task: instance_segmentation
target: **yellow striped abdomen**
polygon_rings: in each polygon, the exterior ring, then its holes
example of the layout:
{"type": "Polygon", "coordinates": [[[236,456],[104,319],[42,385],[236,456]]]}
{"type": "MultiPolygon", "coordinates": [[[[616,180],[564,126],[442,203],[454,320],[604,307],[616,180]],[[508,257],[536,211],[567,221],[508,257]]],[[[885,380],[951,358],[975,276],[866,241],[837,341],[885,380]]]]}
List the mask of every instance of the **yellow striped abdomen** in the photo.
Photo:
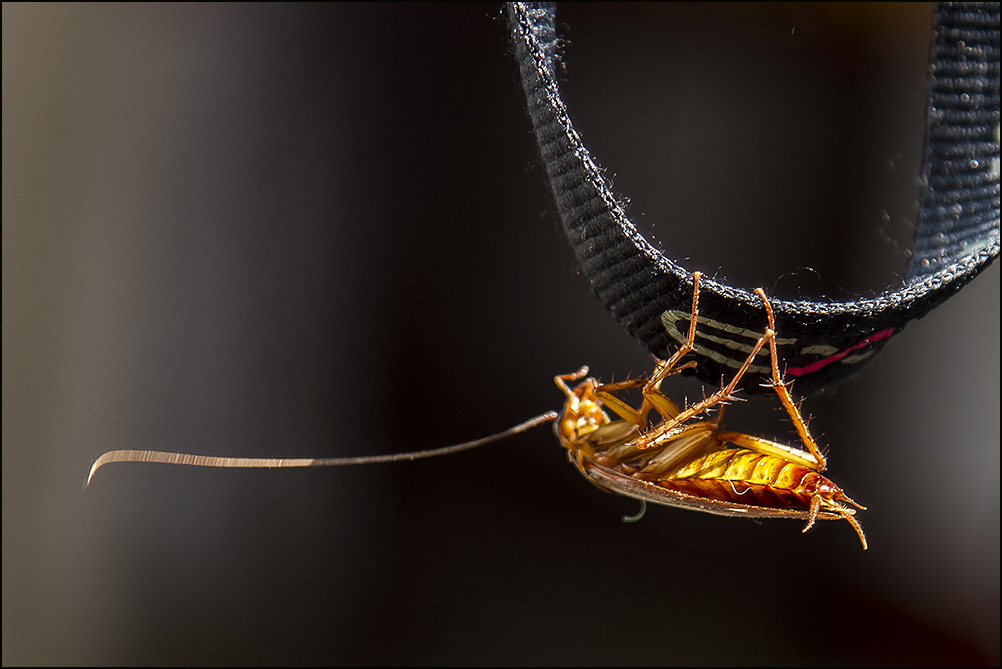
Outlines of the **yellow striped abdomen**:
{"type": "Polygon", "coordinates": [[[812,470],[779,457],[757,453],[746,449],[724,449],[699,457],[671,474],[653,481],[660,486],[692,495],[725,501],[771,507],[810,507],[812,497],[819,495],[830,500],[841,491],[834,483],[812,470]]]}

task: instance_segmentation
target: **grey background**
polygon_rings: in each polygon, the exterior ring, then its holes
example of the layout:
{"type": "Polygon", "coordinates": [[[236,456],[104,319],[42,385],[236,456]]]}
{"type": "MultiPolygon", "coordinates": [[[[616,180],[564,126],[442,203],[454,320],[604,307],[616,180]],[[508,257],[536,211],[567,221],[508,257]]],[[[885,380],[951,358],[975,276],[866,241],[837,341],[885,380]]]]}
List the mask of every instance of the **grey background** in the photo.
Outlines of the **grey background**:
{"type": "MultiPolygon", "coordinates": [[[[595,301],[558,229],[496,5],[438,6],[3,5],[3,662],[96,664],[915,663],[990,664],[999,662],[999,268],[995,266],[927,318],[909,326],[859,377],[805,405],[830,456],[830,476],[871,510],[861,515],[872,549],[864,554],[846,523],[825,523],[803,536],[792,522],[755,523],[656,508],[638,525],[618,521],[637,504],[595,490],[575,473],[547,429],[441,461],[334,470],[232,472],[137,465],[108,467],[84,493],[79,487],[92,460],[107,448],[144,447],[229,455],[326,456],[375,454],[440,446],[492,433],[561,403],[550,378],[586,363],[606,380],[649,371],[652,361],[595,301]]],[[[573,118],[645,230],[686,266],[786,297],[869,295],[900,282],[921,148],[931,5],[560,6],[561,30],[568,38],[566,91],[573,118]]],[[[767,397],[729,408],[728,428],[787,439],[790,429],[767,397]]],[[[668,392],[696,398],[700,384],[680,379],[668,392]]]]}

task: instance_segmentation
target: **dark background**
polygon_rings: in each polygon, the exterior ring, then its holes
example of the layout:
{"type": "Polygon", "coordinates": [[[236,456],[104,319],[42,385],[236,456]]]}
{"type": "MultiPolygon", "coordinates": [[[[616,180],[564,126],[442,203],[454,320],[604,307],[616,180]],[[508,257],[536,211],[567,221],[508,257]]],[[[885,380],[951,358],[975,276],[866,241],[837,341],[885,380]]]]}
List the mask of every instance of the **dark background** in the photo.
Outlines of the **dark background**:
{"type": "MultiPolygon", "coordinates": [[[[497,6],[3,5],[3,663],[116,664],[568,664],[998,664],[999,651],[999,269],[995,266],[925,320],[912,324],[857,378],[806,403],[836,481],[870,510],[860,515],[872,548],[864,553],[847,523],[823,523],[804,536],[794,521],[755,523],[656,507],[637,525],[620,523],[638,504],[600,492],[575,473],[547,428],[474,452],[425,462],[330,470],[230,471],[135,465],[108,466],[84,493],[79,488],[94,457],[112,448],[155,448],[240,456],[342,456],[432,448],[489,434],[561,404],[551,378],[586,363],[605,380],[649,371],[652,361],[592,296],[558,227],[497,6]]],[[[685,266],[785,297],[871,295],[901,283],[921,152],[931,5],[560,6],[560,30],[568,39],[565,89],[573,120],[645,231],[685,266]]],[[[786,439],[791,431],[768,397],[729,408],[728,428],[786,439]]],[[[669,393],[697,398],[699,382],[676,380],[669,393]]]]}

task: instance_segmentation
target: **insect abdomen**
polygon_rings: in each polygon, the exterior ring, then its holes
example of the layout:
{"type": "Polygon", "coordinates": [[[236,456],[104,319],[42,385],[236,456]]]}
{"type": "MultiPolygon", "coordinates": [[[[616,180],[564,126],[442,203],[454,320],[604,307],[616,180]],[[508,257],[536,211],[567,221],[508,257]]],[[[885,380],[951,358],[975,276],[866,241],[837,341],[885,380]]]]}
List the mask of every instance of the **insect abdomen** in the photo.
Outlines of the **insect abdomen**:
{"type": "Polygon", "coordinates": [[[724,449],[700,457],[668,476],[655,481],[659,486],[696,496],[725,501],[769,507],[808,507],[816,494],[830,487],[838,491],[837,486],[812,470],[779,457],[757,453],[746,449],[724,449]]]}

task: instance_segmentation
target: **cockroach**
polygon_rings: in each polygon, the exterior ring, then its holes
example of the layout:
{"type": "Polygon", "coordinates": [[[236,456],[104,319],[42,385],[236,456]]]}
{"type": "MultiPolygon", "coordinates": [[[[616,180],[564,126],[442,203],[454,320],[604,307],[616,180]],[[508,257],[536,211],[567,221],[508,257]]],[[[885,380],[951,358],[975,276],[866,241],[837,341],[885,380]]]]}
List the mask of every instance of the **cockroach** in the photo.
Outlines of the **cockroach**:
{"type": "Polygon", "coordinates": [[[113,462],[146,462],[232,468],[313,467],[359,465],[416,460],[450,454],[493,443],[551,421],[569,459],[584,476],[601,489],[648,502],[720,515],[750,518],[794,518],[807,520],[802,532],[809,530],[818,519],[849,521],[866,550],[867,540],[851,506],[865,510],[823,474],[827,463],[780,374],[773,310],[762,288],[755,290],[767,314],[767,326],[741,367],[720,390],[680,410],[660,389],[663,380],[697,363],[678,364],[693,348],[697,328],[700,272],[694,272],[691,316],[686,342],[666,360],[658,360],[653,374],[606,385],[588,376],[588,367],[553,379],[566,398],[562,412],[546,412],[502,432],[481,439],[442,448],[386,455],[337,458],[234,458],[145,450],[114,450],[101,455],[92,466],[85,487],[100,467],[113,462]],[[769,348],[772,376],[768,385],[777,394],[807,451],[751,435],[719,430],[724,405],[730,400],[745,372],[765,345],[769,348]],[[620,391],[639,387],[644,400],[636,410],[619,396],[620,391]],[[647,424],[651,410],[661,416],[654,425],[647,424]],[[701,415],[715,409],[713,420],[700,420],[701,415]]]}

